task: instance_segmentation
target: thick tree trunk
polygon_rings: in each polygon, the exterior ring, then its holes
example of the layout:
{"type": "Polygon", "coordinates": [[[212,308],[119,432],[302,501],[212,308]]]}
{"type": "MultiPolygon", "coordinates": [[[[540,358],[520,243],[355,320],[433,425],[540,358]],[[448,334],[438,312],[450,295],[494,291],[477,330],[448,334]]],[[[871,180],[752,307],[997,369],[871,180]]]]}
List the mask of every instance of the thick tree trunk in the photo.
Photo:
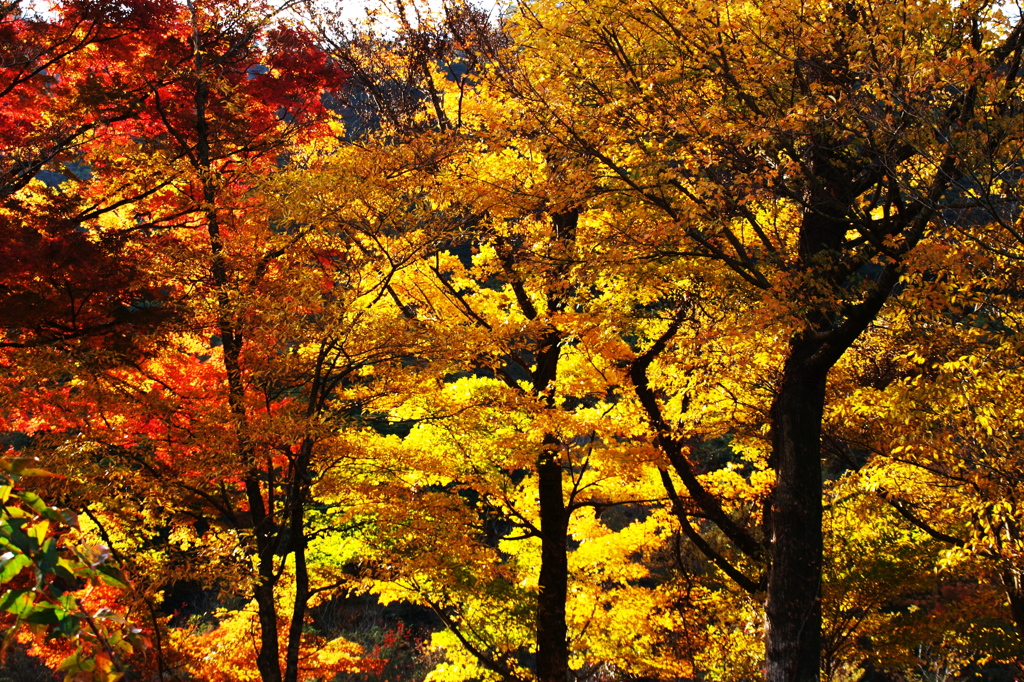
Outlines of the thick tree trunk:
{"type": "Polygon", "coordinates": [[[1020,638],[1024,639],[1024,593],[1021,589],[1021,583],[1018,573],[1008,570],[1001,575],[1001,579],[1009,602],[1011,615],[1020,638]]]}
{"type": "Polygon", "coordinates": [[[566,605],[568,589],[567,540],[568,512],[563,499],[562,482],[562,467],[556,453],[552,450],[541,455],[538,461],[538,479],[542,549],[536,624],[537,652],[537,679],[541,682],[565,682],[568,678],[568,652],[566,614],[566,605]]]}
{"type": "MultiPolygon", "coordinates": [[[[569,672],[566,615],[566,604],[568,596],[568,549],[567,536],[570,511],[566,506],[562,488],[562,464],[559,454],[559,440],[549,433],[544,440],[545,449],[538,458],[537,465],[541,540],[542,544],[536,622],[537,662],[537,679],[541,682],[567,682],[569,672]]],[[[560,350],[560,335],[552,329],[547,335],[537,356],[537,363],[533,378],[535,390],[539,394],[547,389],[556,376],[560,350]]],[[[555,407],[550,395],[544,398],[550,410],[555,407]]]]}
{"type": "MultiPolygon", "coordinates": [[[[822,638],[821,592],[823,561],[821,436],[828,372],[874,315],[889,291],[876,300],[870,298],[841,323],[833,310],[809,308],[806,328],[793,337],[771,411],[772,433],[772,461],[777,481],[766,513],[765,528],[770,549],[770,563],[767,585],[765,634],[767,682],[820,682],[822,638]]],[[[817,140],[809,159],[819,186],[812,191],[802,219],[798,248],[803,265],[810,273],[841,252],[849,224],[845,210],[836,212],[836,207],[850,206],[856,194],[846,176],[831,157],[831,140],[817,140]]],[[[814,299],[816,286],[827,296],[841,286],[844,276],[826,268],[809,285],[808,300],[814,299]]]]}
{"type": "Polygon", "coordinates": [[[794,344],[772,411],[773,425],[773,456],[777,479],[770,508],[770,527],[771,565],[767,589],[766,614],[766,681],[771,682],[819,682],[821,643],[821,578],[823,562],[822,491],[820,441],[827,369],[806,367],[807,349],[794,344]]]}

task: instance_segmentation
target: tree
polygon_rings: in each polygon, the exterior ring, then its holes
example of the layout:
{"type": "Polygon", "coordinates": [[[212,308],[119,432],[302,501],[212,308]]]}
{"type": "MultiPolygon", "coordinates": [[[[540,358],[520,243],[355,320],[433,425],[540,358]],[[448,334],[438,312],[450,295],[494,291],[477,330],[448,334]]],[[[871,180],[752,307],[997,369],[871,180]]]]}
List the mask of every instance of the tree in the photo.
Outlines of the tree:
{"type": "Polygon", "coordinates": [[[71,2],[54,3],[46,14],[17,0],[5,3],[0,12],[0,31],[3,35],[2,72],[0,79],[0,116],[5,153],[0,178],[0,197],[8,197],[27,186],[48,165],[74,161],[92,134],[114,122],[133,118],[163,74],[159,70],[141,75],[131,64],[142,56],[144,43],[159,35],[169,17],[169,5],[152,2],[107,3],[71,2]]]}
{"type": "Polygon", "coordinates": [[[1018,81],[1024,29],[986,3],[697,5],[685,2],[524,3],[500,32],[471,8],[449,7],[437,23],[400,4],[394,30],[341,35],[337,16],[308,10],[321,42],[265,3],[222,1],[163,5],[126,18],[125,31],[68,18],[8,21],[26,51],[33,30],[53,36],[11,89],[36,102],[54,96],[54,119],[19,123],[16,167],[65,171],[60,185],[18,179],[0,208],[13,233],[0,299],[5,335],[3,417],[8,440],[56,462],[79,483],[70,495],[148,599],[159,652],[170,642],[189,675],[293,682],[361,668],[358,645],[309,629],[311,610],[336,593],[364,590],[433,607],[448,628],[434,639],[449,659],[434,676],[563,682],[566,675],[679,677],[698,669],[711,679],[807,680],[913,664],[910,642],[941,642],[967,662],[982,638],[948,634],[1014,613],[998,605],[960,620],[914,591],[969,588],[972,605],[1000,587],[1012,606],[1019,597],[1015,400],[1001,400],[1017,364],[1020,140],[1018,81]],[[220,589],[224,598],[194,642],[156,614],[160,590],[189,581],[220,589]],[[73,101],[93,107],[68,143],[45,125],[68,126],[73,101]],[[79,35],[104,37],[65,54],[57,45],[79,35]],[[950,511],[927,486],[943,483],[959,505],[950,511]],[[938,542],[957,548],[936,560],[938,542]]]}
{"type": "Polygon", "coordinates": [[[143,198],[167,183],[141,186],[122,181],[115,196],[93,192],[88,179],[105,161],[89,154],[90,144],[111,132],[113,125],[136,126],[151,93],[170,76],[168,65],[147,55],[148,45],[159,44],[172,13],[168,4],[147,2],[103,3],[73,2],[54,3],[46,14],[21,2],[6,2],[0,10],[0,139],[4,151],[0,160],[0,210],[5,230],[3,266],[0,270],[0,325],[4,329],[3,348],[72,342],[85,337],[124,347],[127,327],[158,324],[166,317],[155,307],[139,306],[140,299],[155,300],[154,285],[138,268],[122,233],[96,228],[97,219],[125,204],[129,197],[143,198]]]}
{"type": "MultiPolygon", "coordinates": [[[[763,299],[755,313],[781,349],[770,413],[772,467],[777,479],[766,501],[761,530],[740,528],[693,476],[687,476],[687,494],[743,554],[766,557],[766,673],[769,680],[818,680],[821,648],[822,486],[820,434],[830,371],[889,301],[908,264],[935,235],[950,231],[944,208],[958,201],[957,190],[979,167],[1000,166],[1015,150],[1001,121],[1015,107],[1024,27],[989,4],[866,5],[855,3],[724,5],[607,2],[582,4],[523,4],[515,22],[516,51],[510,52],[503,82],[535,117],[551,145],[592,161],[606,190],[628,196],[648,209],[655,231],[625,235],[654,257],[705,258],[725,264],[741,284],[763,299]]],[[[689,468],[677,433],[650,415],[684,471],[689,468]]]]}
{"type": "Polygon", "coordinates": [[[1015,392],[1007,390],[1019,371],[1017,294],[999,281],[1009,268],[999,255],[974,251],[974,244],[954,243],[935,251],[932,258],[943,264],[944,277],[933,277],[933,267],[908,275],[904,298],[910,303],[887,314],[883,343],[890,344],[892,336],[903,340],[903,353],[885,356],[870,375],[875,377],[836,405],[829,430],[834,447],[844,458],[859,450],[873,456],[851,483],[878,499],[902,526],[918,532],[939,546],[931,560],[938,571],[986,595],[995,611],[986,630],[995,638],[982,649],[988,654],[1013,660],[1005,651],[1019,649],[1021,626],[1016,500],[1020,495],[1014,442],[1019,430],[1015,392]],[[870,404],[871,420],[848,418],[870,404]]]}
{"type": "Polygon", "coordinates": [[[24,458],[1,461],[3,485],[0,489],[0,545],[6,550],[0,557],[0,584],[7,586],[0,599],[6,627],[2,654],[22,630],[30,630],[37,636],[61,637],[75,648],[60,664],[59,670],[66,673],[66,679],[112,682],[123,675],[123,657],[148,649],[148,640],[116,610],[104,606],[97,609],[88,597],[95,590],[110,587],[126,591],[132,588],[118,567],[111,562],[108,548],[101,544],[87,544],[78,533],[77,517],[73,512],[48,505],[25,481],[37,477],[51,475],[24,458]]]}
{"type": "MultiPolygon", "coordinates": [[[[661,515],[648,514],[643,465],[615,472],[625,455],[644,451],[630,442],[631,417],[619,415],[601,372],[619,374],[601,350],[628,348],[601,324],[630,306],[612,292],[593,292],[605,260],[579,255],[595,248],[592,235],[604,228],[599,215],[582,212],[576,170],[546,153],[511,102],[478,83],[495,49],[504,43],[471,8],[448,8],[443,16],[414,25],[407,13],[399,13],[400,32],[388,41],[368,34],[332,44],[332,51],[365,89],[348,94],[346,121],[361,114],[339,156],[364,159],[359,165],[375,171],[365,186],[394,187],[398,182],[385,158],[436,150],[424,169],[434,176],[434,187],[400,209],[403,222],[384,235],[368,218],[348,219],[350,226],[372,234],[389,263],[388,294],[416,327],[425,343],[411,369],[421,386],[392,410],[392,418],[413,426],[402,447],[379,445],[391,478],[365,484],[367,502],[353,507],[379,574],[367,580],[388,599],[406,598],[434,608],[449,628],[442,640],[453,665],[446,675],[482,675],[504,679],[563,679],[573,669],[586,676],[608,664],[639,671],[644,665],[601,643],[600,628],[589,627],[600,601],[609,627],[624,627],[639,602],[671,614],[669,590],[642,589],[632,584],[644,569],[628,558],[642,536],[655,546],[661,515]],[[619,535],[590,515],[625,505],[647,521],[619,535]],[[615,599],[599,597],[598,576],[623,576],[620,594],[634,594],[633,607],[611,612],[615,599]],[[581,537],[607,549],[607,556],[573,549],[581,537]],[[617,493],[616,482],[636,480],[636,490],[617,493]],[[499,426],[501,413],[514,425],[509,432],[499,426]],[[405,246],[406,239],[423,245],[418,253],[405,246]],[[584,567],[582,555],[602,566],[584,567]]],[[[324,198],[334,203],[323,213],[348,216],[352,191],[346,186],[324,198]]],[[[372,213],[392,219],[394,204],[381,202],[373,192],[372,213]]],[[[336,172],[333,181],[304,181],[316,191],[346,176],[336,172]]],[[[662,632],[644,637],[661,642],[662,632]]]]}
{"type": "MultiPolygon", "coordinates": [[[[251,298],[283,284],[277,274],[296,249],[330,270],[332,249],[306,240],[309,230],[280,218],[256,187],[303,141],[331,132],[321,97],[346,77],[319,53],[302,30],[279,20],[280,12],[258,3],[192,3],[167,7],[160,30],[126,68],[133,79],[145,86],[130,117],[102,120],[99,132],[81,152],[92,176],[81,191],[103,197],[108,209],[70,216],[65,223],[89,246],[108,236],[122,245],[118,257],[131,256],[143,280],[158,285],[163,299],[135,303],[141,309],[175,307],[175,327],[133,339],[137,352],[88,344],[53,344],[36,352],[24,372],[11,378],[34,389],[21,397],[21,415],[34,414],[28,422],[13,419],[12,428],[36,437],[36,448],[58,447],[75,455],[69,469],[109,486],[112,472],[94,468],[93,453],[105,453],[105,463],[125,463],[141,474],[132,489],[135,503],[122,510],[108,504],[107,514],[128,513],[160,502],[162,494],[143,501],[138,496],[157,480],[169,489],[165,509],[187,510],[205,524],[228,524],[258,565],[253,590],[263,629],[258,664],[263,679],[297,679],[303,623],[310,593],[302,559],[304,511],[312,479],[311,454],[318,437],[312,424],[330,405],[334,390],[355,365],[340,360],[332,340],[312,355],[309,375],[294,360],[309,357],[288,347],[308,334],[280,337],[246,355],[247,335],[266,329],[251,298]],[[276,588],[287,555],[295,555],[294,617],[287,620],[287,647],[279,651],[276,588]],[[189,466],[180,457],[203,452],[195,441],[181,435],[201,425],[211,428],[206,435],[223,450],[205,472],[189,466]],[[276,460],[251,429],[268,419],[282,425],[276,460]],[[296,403],[278,381],[296,380],[305,400],[290,412],[270,407],[272,403],[296,403]],[[46,375],[71,360],[74,377],[46,375]],[[267,360],[265,373],[244,365],[247,358],[267,360]],[[137,430],[127,441],[119,427],[128,424],[137,430]],[[189,411],[190,401],[204,401],[206,410],[189,411]]],[[[295,291],[295,305],[323,306],[331,275],[311,272],[295,291]]],[[[293,312],[300,319],[316,318],[315,308],[293,312]]],[[[319,320],[329,326],[340,319],[331,311],[319,320]]],[[[109,53],[89,55],[101,68],[109,53]]],[[[57,240],[62,248],[74,247],[73,240],[57,240]]]]}

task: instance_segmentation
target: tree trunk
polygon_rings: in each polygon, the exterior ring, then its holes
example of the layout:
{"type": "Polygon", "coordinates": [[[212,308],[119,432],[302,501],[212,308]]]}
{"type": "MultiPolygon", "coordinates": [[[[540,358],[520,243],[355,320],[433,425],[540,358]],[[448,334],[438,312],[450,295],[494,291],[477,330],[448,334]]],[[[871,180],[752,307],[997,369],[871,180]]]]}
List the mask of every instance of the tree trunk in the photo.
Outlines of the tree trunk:
{"type": "Polygon", "coordinates": [[[773,431],[773,457],[777,480],[770,507],[769,531],[771,562],[766,601],[766,682],[819,682],[821,648],[821,578],[823,562],[822,493],[820,438],[825,397],[827,369],[806,367],[812,349],[795,342],[785,367],[783,379],[772,409],[773,431]]]}
{"type": "Polygon", "coordinates": [[[1011,615],[1020,638],[1024,639],[1024,592],[1022,592],[1019,575],[1014,570],[1007,570],[1002,573],[1001,578],[1002,583],[1009,602],[1011,615]]]}
{"type": "Polygon", "coordinates": [[[568,514],[563,498],[562,483],[562,467],[554,444],[549,444],[550,450],[541,455],[538,461],[538,479],[542,549],[536,624],[537,658],[537,679],[541,682],[565,682],[568,678],[568,650],[566,616],[566,606],[568,587],[567,538],[568,514]]]}
{"type": "MultiPolygon", "coordinates": [[[[566,605],[568,594],[568,523],[571,512],[564,500],[562,486],[562,464],[559,454],[559,440],[549,432],[544,439],[544,449],[537,459],[539,510],[539,528],[542,544],[536,617],[536,675],[539,682],[567,682],[569,674],[566,605]]],[[[556,378],[561,349],[562,335],[556,327],[550,326],[535,346],[536,364],[531,373],[532,393],[543,401],[548,410],[558,409],[552,393],[545,393],[556,378]]],[[[512,242],[499,242],[498,251],[523,314],[530,320],[538,320],[539,312],[530,299],[522,280],[515,270],[515,250],[512,242]]],[[[575,238],[580,208],[556,212],[552,216],[552,224],[558,235],[567,244],[571,244],[575,238]]],[[[557,289],[547,295],[548,313],[556,313],[562,309],[564,293],[557,289]]],[[[566,274],[556,271],[559,282],[566,274]]]]}
{"type": "Polygon", "coordinates": [[[289,533],[295,561],[295,597],[288,634],[284,677],[283,682],[298,682],[298,671],[303,626],[310,597],[309,574],[305,551],[306,547],[304,516],[304,505],[308,492],[310,475],[309,471],[314,440],[306,436],[301,444],[294,471],[290,504],[290,526],[289,533]]]}
{"type": "Polygon", "coordinates": [[[274,601],[274,587],[271,581],[273,576],[265,576],[263,568],[268,562],[261,557],[259,561],[260,567],[260,582],[253,591],[258,610],[258,617],[260,625],[260,642],[256,661],[262,682],[282,682],[282,678],[279,659],[279,648],[277,627],[276,608],[274,601]]]}
{"type": "MultiPolygon", "coordinates": [[[[559,441],[553,434],[547,434],[544,439],[544,450],[538,458],[537,466],[541,540],[542,546],[536,621],[537,663],[537,678],[539,682],[566,682],[569,677],[566,615],[566,604],[568,596],[568,549],[567,536],[570,511],[566,506],[562,488],[562,464],[559,454],[559,441]]],[[[560,335],[552,329],[546,336],[537,355],[537,363],[533,379],[535,391],[540,394],[547,389],[556,376],[560,350],[560,335]]],[[[549,395],[544,398],[549,409],[554,409],[553,397],[549,395]]]]}
{"type": "Polygon", "coordinates": [[[254,540],[257,552],[257,565],[258,581],[254,590],[254,598],[257,604],[260,629],[259,647],[256,661],[262,682],[282,682],[282,678],[279,657],[279,643],[276,606],[274,596],[275,579],[274,568],[274,538],[269,526],[272,520],[268,517],[264,504],[259,479],[251,473],[245,480],[247,498],[252,515],[254,540]]]}

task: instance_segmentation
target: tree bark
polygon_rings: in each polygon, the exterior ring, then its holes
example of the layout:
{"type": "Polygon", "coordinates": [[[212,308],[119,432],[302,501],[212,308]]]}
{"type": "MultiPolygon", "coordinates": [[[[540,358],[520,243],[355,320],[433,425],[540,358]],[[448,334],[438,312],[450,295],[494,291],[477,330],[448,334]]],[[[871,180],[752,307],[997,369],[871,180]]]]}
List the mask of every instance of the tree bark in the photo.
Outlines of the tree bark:
{"type": "MultiPolygon", "coordinates": [[[[862,330],[840,322],[844,334],[836,327],[835,311],[811,307],[803,329],[793,336],[771,410],[772,446],[771,462],[776,474],[776,483],[766,510],[765,528],[770,554],[765,608],[766,682],[819,682],[822,646],[821,592],[823,560],[821,436],[828,372],[862,330]]],[[[839,253],[848,224],[844,214],[835,215],[835,205],[848,206],[854,199],[853,189],[825,151],[828,141],[818,140],[810,161],[821,186],[811,193],[801,222],[798,252],[806,270],[813,273],[820,258],[839,253]]],[[[827,268],[822,270],[815,285],[827,293],[841,285],[841,278],[827,268]]]]}
{"type": "Polygon", "coordinates": [[[282,677],[279,656],[279,643],[276,606],[274,596],[275,579],[274,568],[274,553],[275,547],[274,536],[268,527],[272,521],[267,514],[259,481],[255,474],[250,474],[245,481],[247,498],[252,516],[253,533],[257,552],[257,567],[258,581],[254,590],[254,596],[257,606],[260,629],[259,647],[256,661],[262,682],[282,682],[282,677]]]}
{"type": "Polygon", "coordinates": [[[1019,637],[1024,638],[1024,594],[1021,590],[1020,580],[1018,575],[1013,570],[1005,570],[1001,576],[1001,580],[1007,596],[1013,621],[1019,637]]]}
{"type": "MultiPolygon", "coordinates": [[[[539,528],[541,539],[541,565],[539,573],[535,630],[537,651],[536,660],[536,675],[539,682],[567,682],[569,675],[569,654],[566,604],[568,597],[568,523],[571,512],[563,496],[562,484],[563,470],[558,448],[560,442],[553,434],[547,434],[544,439],[544,448],[537,460],[539,511],[539,528]]],[[[543,401],[548,409],[557,409],[553,395],[545,394],[556,377],[561,350],[562,334],[551,326],[538,340],[535,356],[536,364],[531,373],[532,393],[543,401]]],[[[539,312],[531,301],[521,280],[515,272],[513,249],[505,244],[504,253],[499,251],[523,315],[532,320],[539,318],[539,312]]],[[[562,240],[572,244],[577,230],[580,208],[553,213],[551,223],[562,240]]],[[[563,293],[549,293],[547,297],[548,313],[559,312],[563,303],[563,293]]],[[[565,273],[556,271],[560,280],[565,273]]]]}
{"type": "Polygon", "coordinates": [[[553,442],[548,445],[549,449],[538,458],[538,481],[542,550],[536,622],[537,660],[537,679],[541,682],[565,682],[568,678],[568,650],[566,616],[566,604],[568,593],[567,535],[568,511],[564,502],[562,487],[562,466],[553,442]]]}
{"type": "Polygon", "coordinates": [[[283,682],[298,682],[298,671],[302,632],[310,595],[309,574],[305,551],[306,545],[304,515],[304,506],[309,490],[309,472],[314,440],[307,436],[301,443],[299,455],[296,460],[291,488],[289,533],[294,554],[295,568],[295,598],[288,633],[285,667],[283,682]]]}
{"type": "MultiPolygon", "coordinates": [[[[206,111],[209,86],[199,77],[196,89],[197,133],[196,162],[201,178],[204,200],[206,204],[205,213],[212,254],[211,270],[217,298],[217,324],[221,338],[228,389],[228,402],[234,419],[237,438],[237,454],[241,463],[251,468],[245,479],[246,498],[249,507],[256,550],[258,581],[254,591],[260,626],[260,642],[256,661],[262,682],[282,682],[276,607],[274,596],[275,579],[274,564],[273,509],[268,510],[264,503],[259,474],[253,470],[253,449],[249,439],[246,408],[244,401],[245,392],[241,368],[242,336],[233,323],[230,309],[229,280],[220,225],[216,209],[216,189],[213,182],[206,111]]],[[[197,44],[197,71],[202,67],[197,44]]]]}
{"type": "MultiPolygon", "coordinates": [[[[537,462],[540,533],[542,543],[536,616],[537,678],[540,682],[566,682],[569,673],[566,610],[568,594],[568,548],[567,535],[570,512],[565,503],[562,487],[563,472],[558,439],[550,433],[544,437],[544,449],[537,462]]],[[[537,362],[533,380],[535,391],[539,394],[546,390],[557,374],[561,336],[553,329],[545,338],[537,355],[537,362]]],[[[545,396],[549,410],[554,408],[552,396],[545,396]]]]}
{"type": "Polygon", "coordinates": [[[766,681],[771,682],[819,682],[821,648],[821,582],[823,562],[822,501],[822,474],[820,458],[820,439],[828,368],[806,367],[811,349],[797,342],[793,345],[772,410],[773,432],[773,456],[777,480],[770,506],[769,535],[771,564],[767,586],[766,615],[766,681]]]}

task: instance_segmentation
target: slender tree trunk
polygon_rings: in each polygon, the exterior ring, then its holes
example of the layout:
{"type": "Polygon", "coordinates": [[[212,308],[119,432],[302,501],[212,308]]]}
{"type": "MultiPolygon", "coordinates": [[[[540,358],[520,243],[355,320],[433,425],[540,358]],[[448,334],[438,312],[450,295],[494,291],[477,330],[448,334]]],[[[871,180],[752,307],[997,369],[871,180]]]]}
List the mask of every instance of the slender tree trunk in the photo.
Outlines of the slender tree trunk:
{"type": "Polygon", "coordinates": [[[551,449],[538,458],[538,479],[542,551],[537,608],[536,634],[537,648],[537,679],[541,682],[565,682],[568,678],[568,651],[566,613],[568,590],[567,536],[568,512],[564,502],[562,487],[562,466],[552,443],[551,449]]]}
{"type": "Polygon", "coordinates": [[[821,584],[823,560],[822,503],[822,475],[820,457],[820,441],[825,395],[827,368],[808,368],[805,360],[811,349],[795,343],[784,371],[783,379],[772,408],[773,430],[773,456],[777,479],[770,508],[771,565],[767,588],[766,613],[766,681],[771,682],[819,682],[821,649],[821,584]]]}
{"type": "MultiPolygon", "coordinates": [[[[260,628],[260,646],[257,658],[257,665],[263,682],[281,682],[278,642],[278,630],[274,589],[275,580],[274,563],[273,510],[266,510],[258,472],[250,471],[246,478],[245,485],[256,549],[259,581],[253,594],[258,606],[260,628]]],[[[228,387],[229,405],[235,422],[239,462],[246,466],[254,467],[253,449],[249,440],[241,365],[242,338],[230,320],[228,282],[218,221],[215,210],[211,208],[208,212],[207,220],[213,253],[212,269],[218,298],[218,327],[221,337],[228,387]]],[[[204,185],[204,194],[211,200],[216,197],[208,180],[204,185]]]]}
{"type": "Polygon", "coordinates": [[[295,564],[295,598],[288,635],[284,677],[283,682],[298,682],[298,668],[302,631],[310,594],[308,568],[305,555],[306,543],[304,532],[304,504],[307,496],[310,464],[314,439],[307,437],[302,441],[296,462],[292,483],[292,498],[290,502],[290,527],[289,531],[295,564]]]}
{"type": "Polygon", "coordinates": [[[257,567],[258,581],[254,590],[254,598],[257,604],[258,616],[260,627],[260,638],[256,661],[262,682],[282,682],[279,654],[279,644],[276,606],[274,596],[275,577],[274,572],[275,537],[270,527],[272,519],[268,515],[264,503],[259,479],[251,473],[245,480],[246,494],[252,516],[254,540],[257,552],[257,567]]]}
{"type": "Polygon", "coordinates": [[[298,682],[298,667],[302,633],[309,597],[309,577],[305,551],[305,539],[303,530],[300,526],[298,530],[300,535],[296,540],[294,552],[296,577],[295,582],[296,596],[288,636],[285,673],[283,682],[298,682]]]}
{"type": "MultiPolygon", "coordinates": [[[[537,651],[536,674],[539,682],[567,682],[569,674],[568,630],[566,620],[566,604],[568,597],[568,523],[571,512],[563,496],[562,483],[563,471],[558,449],[559,441],[552,433],[544,437],[544,450],[537,459],[538,491],[540,511],[539,529],[542,543],[535,631],[537,651]]],[[[531,379],[533,394],[542,399],[548,409],[557,409],[553,394],[546,392],[556,378],[562,335],[553,325],[538,341],[536,348],[536,363],[531,379]]],[[[538,319],[539,314],[515,271],[514,246],[499,243],[499,252],[522,312],[530,320],[538,319]]],[[[552,223],[560,238],[570,245],[575,238],[580,210],[576,208],[552,214],[552,223]]],[[[549,293],[547,300],[548,312],[554,313],[562,309],[563,293],[549,293]]],[[[565,276],[560,272],[555,282],[565,276]]]]}
{"type": "MultiPolygon", "coordinates": [[[[241,464],[255,469],[253,449],[249,439],[241,364],[243,338],[233,323],[230,308],[229,281],[216,205],[217,194],[213,179],[206,111],[209,92],[207,84],[199,77],[195,97],[197,117],[197,136],[196,157],[206,206],[205,213],[212,257],[211,269],[217,297],[218,330],[221,338],[228,388],[228,401],[235,423],[238,456],[241,464]]],[[[268,510],[264,502],[258,472],[251,470],[245,478],[246,497],[250,512],[257,555],[258,582],[254,590],[260,626],[260,644],[257,656],[257,666],[263,682],[281,682],[277,617],[274,595],[275,578],[274,567],[273,509],[268,510]]],[[[197,71],[202,66],[197,47],[197,71]]]]}
{"type": "Polygon", "coordinates": [[[268,558],[261,556],[258,561],[259,582],[254,591],[254,598],[257,603],[258,617],[260,628],[260,642],[256,660],[262,682],[282,682],[282,677],[279,659],[279,642],[277,628],[277,617],[274,599],[273,567],[272,556],[268,558]]]}

